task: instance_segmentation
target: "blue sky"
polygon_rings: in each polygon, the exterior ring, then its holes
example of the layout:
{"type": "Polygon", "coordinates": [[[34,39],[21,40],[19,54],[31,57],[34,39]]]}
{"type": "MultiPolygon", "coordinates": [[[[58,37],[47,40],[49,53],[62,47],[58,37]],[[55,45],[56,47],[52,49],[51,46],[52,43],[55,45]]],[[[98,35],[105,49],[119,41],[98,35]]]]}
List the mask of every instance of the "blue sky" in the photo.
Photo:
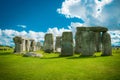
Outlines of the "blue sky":
{"type": "Polygon", "coordinates": [[[119,9],[120,5],[120,0],[0,0],[0,35],[1,39],[0,40],[0,44],[7,45],[14,45],[12,38],[17,35],[20,36],[28,38],[32,38],[36,40],[37,41],[44,41],[44,35],[47,33],[53,33],[54,35],[55,36],[62,35],[62,32],[68,30],[72,31],[74,35],[75,33],[77,25],[78,26],[104,26],[108,28],[112,39],[112,45],[116,45],[119,46],[120,44],[120,11],[119,9]]]}

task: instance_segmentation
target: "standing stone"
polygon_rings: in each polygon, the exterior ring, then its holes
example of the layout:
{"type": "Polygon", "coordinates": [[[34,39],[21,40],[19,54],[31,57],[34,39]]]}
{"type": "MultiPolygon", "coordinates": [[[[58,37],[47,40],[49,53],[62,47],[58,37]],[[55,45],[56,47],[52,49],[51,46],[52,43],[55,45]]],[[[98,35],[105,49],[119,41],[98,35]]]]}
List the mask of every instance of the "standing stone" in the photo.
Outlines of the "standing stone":
{"type": "Polygon", "coordinates": [[[27,52],[30,51],[30,42],[27,38],[25,41],[26,50],[27,52]]]}
{"type": "Polygon", "coordinates": [[[15,47],[14,52],[17,53],[21,53],[23,51],[22,48],[22,38],[17,36],[13,38],[14,44],[15,42],[15,47]]]}
{"type": "Polygon", "coordinates": [[[35,40],[31,40],[30,48],[31,46],[30,51],[35,51],[35,43],[36,45],[35,40]]]}
{"type": "Polygon", "coordinates": [[[36,44],[36,50],[40,50],[41,48],[41,44],[42,43],[38,42],[36,44]]]}
{"type": "Polygon", "coordinates": [[[106,32],[103,32],[102,37],[102,56],[108,56],[112,55],[112,51],[111,40],[110,34],[106,32]]]}
{"type": "Polygon", "coordinates": [[[101,36],[100,32],[95,32],[95,47],[96,45],[95,50],[96,52],[100,52],[101,50],[101,36]]]}
{"type": "Polygon", "coordinates": [[[72,56],[73,54],[73,36],[72,32],[63,32],[62,36],[62,40],[61,44],[62,42],[61,49],[61,56],[72,56]]]}
{"type": "Polygon", "coordinates": [[[44,40],[44,47],[43,45],[44,51],[48,53],[53,52],[54,48],[53,47],[53,34],[49,33],[50,34],[46,34],[44,38],[45,42],[44,40]]]}
{"type": "Polygon", "coordinates": [[[75,35],[75,53],[80,53],[81,51],[81,31],[77,29],[77,31],[75,35]]]}
{"type": "Polygon", "coordinates": [[[22,51],[26,51],[26,47],[25,40],[26,39],[22,38],[22,51]]]}
{"type": "Polygon", "coordinates": [[[84,56],[92,56],[94,54],[95,50],[95,39],[94,35],[95,37],[95,32],[91,31],[89,31],[85,30],[87,31],[82,31],[81,40],[81,55],[84,56]]]}
{"type": "Polygon", "coordinates": [[[56,37],[55,50],[57,52],[61,52],[61,37],[59,36],[56,37]]]}

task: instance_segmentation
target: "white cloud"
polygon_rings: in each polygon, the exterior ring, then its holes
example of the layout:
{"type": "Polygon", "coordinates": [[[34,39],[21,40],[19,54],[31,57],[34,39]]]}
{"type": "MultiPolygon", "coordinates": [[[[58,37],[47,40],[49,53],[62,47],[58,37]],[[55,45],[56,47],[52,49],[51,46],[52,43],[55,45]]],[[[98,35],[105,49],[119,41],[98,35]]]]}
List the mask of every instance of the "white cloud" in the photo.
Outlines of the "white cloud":
{"type": "Polygon", "coordinates": [[[16,25],[19,27],[24,28],[28,27],[25,25],[16,25]]]}
{"type": "Polygon", "coordinates": [[[14,45],[13,42],[13,37],[18,36],[20,36],[24,38],[35,39],[35,41],[43,41],[44,39],[45,32],[44,34],[44,32],[40,32],[28,31],[30,32],[22,31],[20,32],[15,30],[9,29],[1,30],[0,28],[0,44],[5,45],[14,45]]]}
{"type": "Polygon", "coordinates": [[[58,8],[57,11],[60,15],[61,14],[65,15],[66,18],[73,18],[75,17],[81,19],[86,23],[83,24],[90,26],[105,26],[111,29],[120,29],[120,20],[119,15],[120,17],[120,9],[119,11],[120,4],[119,6],[120,2],[119,0],[65,0],[62,4],[61,8],[58,8]]]}

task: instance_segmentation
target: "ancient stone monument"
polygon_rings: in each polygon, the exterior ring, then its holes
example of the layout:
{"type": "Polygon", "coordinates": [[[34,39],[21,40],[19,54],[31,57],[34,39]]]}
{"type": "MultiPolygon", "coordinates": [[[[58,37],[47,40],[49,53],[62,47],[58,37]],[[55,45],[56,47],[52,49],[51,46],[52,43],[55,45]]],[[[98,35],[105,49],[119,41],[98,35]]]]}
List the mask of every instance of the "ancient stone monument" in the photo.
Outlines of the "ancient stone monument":
{"type": "Polygon", "coordinates": [[[72,32],[63,32],[62,35],[61,50],[61,52],[60,56],[72,56],[73,54],[73,36],[72,32]]]}
{"type": "Polygon", "coordinates": [[[30,41],[31,41],[30,47],[30,51],[36,51],[36,45],[35,47],[36,43],[35,40],[31,39],[30,41]]]}
{"type": "Polygon", "coordinates": [[[101,55],[106,55],[106,54],[108,55],[109,54],[110,56],[111,52],[111,42],[110,37],[108,33],[105,33],[109,30],[107,28],[103,27],[77,27],[77,29],[75,41],[76,41],[75,52],[80,53],[81,51],[81,55],[86,56],[90,56],[94,55],[94,52],[97,51],[97,52],[101,51],[101,41],[102,39],[103,51],[102,49],[103,54],[101,55]],[[102,33],[102,37],[101,39],[101,35],[102,33]],[[107,38],[105,37],[106,35],[107,37],[107,38]],[[108,42],[105,41],[109,40],[108,41],[108,42]],[[105,48],[106,47],[108,48],[105,48]]]}
{"type": "Polygon", "coordinates": [[[54,48],[53,43],[53,34],[49,33],[44,36],[44,41],[45,39],[43,46],[44,51],[48,53],[53,52],[54,48]]]}
{"type": "Polygon", "coordinates": [[[61,36],[57,36],[56,38],[55,47],[55,51],[57,52],[61,52],[61,36]]]}
{"type": "Polygon", "coordinates": [[[21,53],[23,51],[22,46],[22,38],[18,36],[17,36],[13,38],[14,44],[15,42],[15,47],[14,52],[17,53],[21,53]]]}
{"type": "Polygon", "coordinates": [[[111,38],[109,33],[105,32],[103,32],[102,37],[102,56],[108,56],[112,55],[112,51],[111,42],[111,38]]]}
{"type": "Polygon", "coordinates": [[[30,50],[30,43],[29,39],[26,39],[25,42],[26,51],[29,52],[30,50]]]}
{"type": "Polygon", "coordinates": [[[41,48],[41,44],[42,43],[38,42],[36,44],[36,50],[40,50],[41,48]]]}

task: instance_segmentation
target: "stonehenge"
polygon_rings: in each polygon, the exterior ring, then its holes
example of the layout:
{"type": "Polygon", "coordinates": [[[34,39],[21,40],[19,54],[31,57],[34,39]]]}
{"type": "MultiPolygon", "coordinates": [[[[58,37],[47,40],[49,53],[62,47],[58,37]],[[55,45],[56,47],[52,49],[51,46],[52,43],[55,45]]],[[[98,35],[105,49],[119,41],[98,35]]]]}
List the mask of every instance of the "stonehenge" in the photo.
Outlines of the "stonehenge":
{"type": "Polygon", "coordinates": [[[49,33],[45,35],[44,38],[45,42],[44,40],[43,48],[45,52],[49,53],[53,52],[54,48],[53,43],[53,34],[49,33]]]}
{"type": "Polygon", "coordinates": [[[75,52],[80,53],[82,54],[80,55],[86,56],[90,56],[94,55],[95,51],[98,52],[100,52],[101,50],[101,46],[102,44],[102,55],[107,55],[105,56],[110,55],[112,54],[111,39],[109,34],[107,33],[108,29],[104,27],[77,27],[76,38],[75,37],[76,44],[74,44],[78,46],[75,46],[75,52]]]}
{"type": "MultiPolygon", "coordinates": [[[[29,39],[23,38],[19,36],[15,36],[13,39],[13,40],[15,44],[14,52],[17,53],[27,52],[39,50],[41,48],[40,44],[39,46],[37,45],[36,44],[35,40],[31,39],[29,39]]],[[[39,43],[41,42],[36,42],[39,43]]]]}
{"type": "Polygon", "coordinates": [[[62,35],[61,50],[61,52],[60,56],[72,56],[73,54],[73,36],[72,32],[63,32],[62,35]]]}
{"type": "MultiPolygon", "coordinates": [[[[108,29],[107,28],[98,26],[99,27],[86,27],[82,26],[84,27],[77,27],[76,29],[76,33],[74,38],[72,32],[69,31],[65,32],[62,33],[62,36],[56,36],[56,40],[54,45],[54,38],[52,33],[49,33],[45,34],[44,39],[43,48],[44,52],[49,53],[54,52],[55,49],[55,52],[59,52],[60,54],[60,56],[71,56],[75,53],[73,52],[80,54],[82,56],[92,56],[96,53],[94,52],[99,52],[103,51],[102,52],[101,56],[108,56],[112,55],[112,49],[111,42],[111,38],[109,33],[107,33],[108,29]],[[75,44],[73,43],[73,39],[75,39],[75,44]]],[[[18,53],[26,51],[29,52],[29,51],[34,52],[32,51],[40,50],[41,48],[41,43],[39,42],[35,42],[35,40],[33,39],[27,39],[17,36],[16,35],[13,39],[14,43],[15,43],[15,47],[14,52],[18,53]]]]}

